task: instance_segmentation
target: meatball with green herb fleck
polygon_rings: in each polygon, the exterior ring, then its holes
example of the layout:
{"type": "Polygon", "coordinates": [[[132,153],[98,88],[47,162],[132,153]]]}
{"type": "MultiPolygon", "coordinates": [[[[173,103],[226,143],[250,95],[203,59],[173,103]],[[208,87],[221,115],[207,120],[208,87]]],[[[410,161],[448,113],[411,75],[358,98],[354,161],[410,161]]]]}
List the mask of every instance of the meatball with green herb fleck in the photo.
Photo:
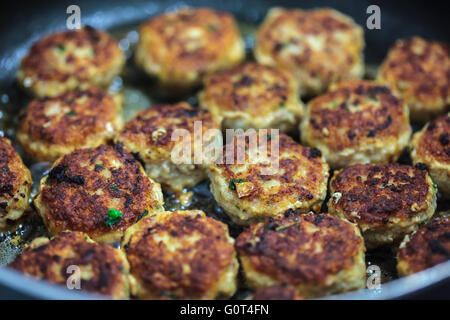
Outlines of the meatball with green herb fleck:
{"type": "Polygon", "coordinates": [[[290,137],[282,132],[278,133],[262,129],[255,134],[244,134],[236,135],[228,144],[224,146],[222,155],[215,164],[211,164],[209,175],[211,181],[210,188],[215,200],[225,211],[234,223],[241,225],[247,225],[261,221],[267,218],[282,215],[285,210],[292,209],[303,213],[312,210],[318,213],[326,196],[329,173],[329,166],[324,160],[320,151],[314,148],[306,148],[296,142],[290,137]]]}
{"type": "Polygon", "coordinates": [[[96,241],[110,243],[119,240],[127,228],[139,220],[142,216],[155,211],[163,210],[163,198],[160,185],[149,178],[139,162],[120,143],[114,146],[102,145],[96,148],[79,149],[58,159],[53,165],[48,174],[41,180],[39,194],[34,202],[37,210],[42,217],[50,233],[55,234],[67,230],[84,232],[96,241]]]}

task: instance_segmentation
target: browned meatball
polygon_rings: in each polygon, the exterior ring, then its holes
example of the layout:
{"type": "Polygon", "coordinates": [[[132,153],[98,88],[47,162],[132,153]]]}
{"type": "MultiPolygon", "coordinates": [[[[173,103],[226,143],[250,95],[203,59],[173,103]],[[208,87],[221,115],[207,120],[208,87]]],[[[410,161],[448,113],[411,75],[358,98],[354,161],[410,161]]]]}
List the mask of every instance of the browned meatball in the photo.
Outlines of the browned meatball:
{"type": "Polygon", "coordinates": [[[133,295],[145,299],[206,299],[227,298],[234,294],[237,286],[237,279],[238,263],[233,245],[235,241],[229,236],[227,226],[219,221],[205,216],[204,212],[197,210],[185,211],[161,212],[149,215],[127,230],[122,241],[122,247],[126,254],[131,266],[132,281],[131,288],[133,295]]]}
{"type": "Polygon", "coordinates": [[[394,96],[388,88],[377,84],[373,81],[353,80],[338,83],[332,86],[328,92],[308,102],[306,113],[300,126],[302,142],[310,146],[320,149],[332,168],[340,168],[357,163],[379,163],[396,161],[409,141],[411,133],[407,107],[398,99],[394,96]]]}
{"type": "Polygon", "coordinates": [[[42,178],[38,195],[34,202],[37,210],[52,235],[67,230],[84,232],[96,241],[111,243],[120,239],[126,228],[138,221],[140,217],[150,212],[163,210],[163,198],[160,186],[147,177],[142,167],[122,145],[118,144],[113,147],[105,145],[94,148],[79,149],[57,160],[53,165],[48,175],[42,178]]]}
{"type": "Polygon", "coordinates": [[[75,285],[69,278],[76,271],[70,267],[78,267],[80,278],[80,291],[105,295],[115,299],[127,299],[129,295],[129,265],[123,253],[109,245],[94,243],[85,233],[75,232],[63,232],[54,238],[36,238],[9,266],[29,276],[65,286],[69,283],[75,285]]]}
{"type": "Polygon", "coordinates": [[[17,77],[21,85],[38,97],[49,96],[53,97],[76,89],[84,89],[93,85],[104,87],[110,84],[113,78],[120,73],[125,62],[124,53],[120,50],[118,41],[105,32],[88,27],[77,30],[71,30],[48,35],[34,43],[27,55],[23,58],[17,77]]]}
{"type": "Polygon", "coordinates": [[[432,41],[427,41],[419,37],[415,37],[407,39],[402,39],[396,42],[389,52],[386,59],[381,66],[379,72],[377,80],[381,83],[389,86],[397,97],[402,98],[409,107],[411,119],[418,122],[425,122],[430,120],[436,116],[449,110],[450,104],[450,61],[448,49],[445,44],[432,41]]]}
{"type": "Polygon", "coordinates": [[[335,172],[330,184],[330,191],[331,197],[328,203],[329,213],[347,219],[360,227],[366,242],[366,246],[370,248],[386,244],[398,243],[405,235],[417,229],[419,225],[431,217],[434,213],[436,206],[436,190],[429,175],[423,166],[414,166],[395,164],[380,164],[376,165],[362,164],[356,164],[335,172]]]}
{"type": "Polygon", "coordinates": [[[449,260],[450,258],[450,217],[446,216],[438,218],[428,223],[412,234],[406,236],[400,246],[397,258],[398,260],[397,269],[400,276],[404,276],[418,272],[449,260]]]}
{"type": "Polygon", "coordinates": [[[356,289],[365,288],[365,251],[364,242],[357,227],[345,220],[325,214],[298,214],[292,211],[287,211],[283,217],[270,219],[263,223],[253,224],[236,238],[236,246],[247,284],[252,288],[257,288],[276,285],[291,285],[297,293],[307,298],[328,295],[356,289]]]}
{"type": "Polygon", "coordinates": [[[109,95],[101,89],[94,87],[81,91],[72,91],[53,98],[44,98],[32,100],[21,115],[17,138],[27,152],[32,155],[35,160],[52,162],[61,156],[83,147],[95,147],[106,142],[111,139],[114,133],[122,127],[121,104],[121,97],[109,95]]]}
{"type": "Polygon", "coordinates": [[[136,52],[136,63],[151,75],[155,76],[158,80],[160,87],[171,90],[170,93],[184,92],[201,84],[203,76],[207,73],[228,68],[241,62],[245,56],[244,44],[235,21],[231,14],[207,8],[187,8],[177,11],[169,12],[152,18],[141,25],[139,32],[139,40],[136,52]]]}

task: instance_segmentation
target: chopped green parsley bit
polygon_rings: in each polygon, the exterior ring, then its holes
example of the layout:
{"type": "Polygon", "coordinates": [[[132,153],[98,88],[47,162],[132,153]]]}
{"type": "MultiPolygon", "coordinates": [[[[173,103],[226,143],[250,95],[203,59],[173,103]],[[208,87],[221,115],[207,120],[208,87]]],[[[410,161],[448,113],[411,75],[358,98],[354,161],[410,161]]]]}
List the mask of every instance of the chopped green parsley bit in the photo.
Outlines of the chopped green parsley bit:
{"type": "Polygon", "coordinates": [[[139,216],[137,221],[139,221],[143,218],[148,215],[149,211],[148,210],[144,210],[140,215],[141,216],[139,216]]]}
{"type": "Polygon", "coordinates": [[[242,183],[246,182],[246,180],[240,179],[232,179],[229,184],[229,188],[232,190],[236,190],[236,185],[234,184],[238,183],[242,183]]]}
{"type": "Polygon", "coordinates": [[[419,228],[423,227],[427,222],[427,220],[423,220],[425,221],[421,221],[418,225],[419,228]]]}
{"type": "Polygon", "coordinates": [[[100,170],[104,170],[105,168],[103,165],[99,164],[95,164],[95,170],[100,171],[100,170]]]}
{"type": "Polygon", "coordinates": [[[218,29],[219,28],[215,25],[211,24],[210,23],[207,27],[209,31],[217,31],[218,29]]]}
{"type": "Polygon", "coordinates": [[[109,209],[106,218],[105,224],[107,227],[111,227],[114,225],[118,224],[121,220],[123,216],[123,213],[115,209],[109,209]]]}
{"type": "Polygon", "coordinates": [[[302,201],[303,197],[304,196],[299,196],[298,199],[298,201],[302,201]]]}
{"type": "Polygon", "coordinates": [[[334,100],[335,101],[330,102],[330,107],[333,108],[337,106],[338,105],[338,101],[334,100]]]}
{"type": "Polygon", "coordinates": [[[116,184],[112,184],[109,188],[111,188],[109,189],[115,192],[118,192],[119,190],[117,185],[116,184]]]}
{"type": "Polygon", "coordinates": [[[299,220],[297,216],[296,218],[298,219],[294,219],[294,223],[283,225],[276,228],[275,231],[282,231],[287,229],[297,224],[298,224],[298,220],[299,220]]]}
{"type": "Polygon", "coordinates": [[[435,191],[438,189],[437,184],[433,183],[432,186],[435,191]]]}
{"type": "Polygon", "coordinates": [[[287,105],[283,102],[281,103],[279,103],[279,107],[281,108],[285,108],[286,106],[287,105]]]}
{"type": "Polygon", "coordinates": [[[161,296],[171,299],[172,299],[176,300],[180,298],[176,295],[168,291],[162,291],[161,294],[161,296]]]}
{"type": "Polygon", "coordinates": [[[58,45],[57,49],[59,50],[57,51],[64,52],[65,50],[65,46],[63,45],[58,45]]]}
{"type": "Polygon", "coordinates": [[[76,115],[75,111],[72,110],[68,112],[67,111],[66,115],[71,117],[76,115]]]}

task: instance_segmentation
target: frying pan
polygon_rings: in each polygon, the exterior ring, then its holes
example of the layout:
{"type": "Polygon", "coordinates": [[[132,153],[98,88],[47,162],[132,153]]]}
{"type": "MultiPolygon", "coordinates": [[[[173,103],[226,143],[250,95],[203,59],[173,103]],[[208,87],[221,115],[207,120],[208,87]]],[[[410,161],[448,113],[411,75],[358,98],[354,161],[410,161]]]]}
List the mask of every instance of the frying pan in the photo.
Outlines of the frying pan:
{"type": "MultiPolygon", "coordinates": [[[[45,34],[64,29],[67,17],[66,10],[69,5],[75,4],[81,7],[82,23],[103,29],[109,29],[124,25],[133,25],[154,15],[183,6],[205,6],[231,12],[239,19],[253,23],[260,23],[269,9],[275,6],[298,8],[331,7],[353,17],[357,23],[364,27],[366,44],[365,59],[368,65],[378,65],[385,56],[388,49],[397,39],[417,35],[430,39],[448,42],[448,32],[450,23],[448,17],[448,5],[443,1],[404,1],[336,1],[279,0],[275,1],[261,0],[239,0],[217,1],[209,0],[187,1],[165,1],[111,0],[102,2],[98,1],[72,1],[48,1],[44,3],[35,1],[14,1],[8,4],[2,4],[0,24],[0,98],[15,84],[15,74],[21,58],[25,55],[31,44],[45,34]],[[370,30],[366,28],[367,7],[372,4],[377,4],[381,9],[381,29],[370,30]]],[[[381,299],[404,298],[450,298],[450,261],[410,276],[383,284],[380,290],[364,290],[328,297],[328,299],[381,299]]],[[[12,270],[0,268],[0,299],[38,298],[43,299],[89,299],[98,297],[67,290],[44,282],[31,280],[12,270]]],[[[21,97],[9,97],[14,100],[21,97]]],[[[0,99],[0,112],[2,107],[0,99]]]]}

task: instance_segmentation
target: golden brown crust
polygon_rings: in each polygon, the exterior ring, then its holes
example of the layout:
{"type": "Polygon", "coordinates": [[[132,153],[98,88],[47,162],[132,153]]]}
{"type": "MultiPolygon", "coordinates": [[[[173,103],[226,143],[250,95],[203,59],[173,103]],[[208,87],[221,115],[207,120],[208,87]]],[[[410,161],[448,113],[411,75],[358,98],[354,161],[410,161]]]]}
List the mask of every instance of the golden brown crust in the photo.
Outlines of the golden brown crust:
{"type": "MultiPolygon", "coordinates": [[[[205,78],[205,88],[200,97],[202,107],[209,109],[213,116],[220,121],[224,120],[229,122],[236,118],[241,118],[236,114],[240,112],[245,113],[249,122],[253,124],[256,120],[269,118],[285,109],[294,114],[291,126],[297,123],[303,112],[302,105],[298,98],[297,84],[291,74],[286,71],[254,63],[248,63],[227,70],[211,74],[205,78]]],[[[273,123],[265,123],[264,128],[274,128],[277,119],[273,119],[273,123]]],[[[249,125],[248,127],[259,127],[249,125]]]]}
{"type": "Polygon", "coordinates": [[[419,166],[411,166],[394,163],[373,165],[365,164],[356,164],[336,172],[330,183],[330,188],[333,193],[339,192],[340,196],[330,200],[336,210],[341,210],[349,221],[367,223],[375,226],[386,224],[392,219],[411,219],[420,210],[424,210],[428,205],[427,200],[429,193],[429,177],[426,169],[419,166]],[[356,211],[357,217],[351,214],[356,211]]]}
{"type": "Polygon", "coordinates": [[[414,147],[416,152],[424,159],[434,159],[440,162],[450,165],[450,114],[446,114],[436,119],[427,125],[414,147]]]}
{"type": "Polygon", "coordinates": [[[341,82],[331,88],[329,92],[310,101],[308,105],[309,119],[308,129],[309,139],[316,139],[327,145],[332,150],[340,151],[350,147],[356,147],[370,143],[376,140],[391,138],[397,138],[404,130],[411,130],[405,109],[401,101],[392,95],[388,88],[370,81],[356,80],[341,82]]]}
{"type": "Polygon", "coordinates": [[[123,129],[118,136],[116,140],[123,141],[126,146],[133,152],[138,152],[143,160],[150,160],[152,155],[149,150],[164,154],[169,154],[173,147],[177,144],[177,140],[172,140],[175,130],[185,130],[190,133],[193,147],[194,139],[199,136],[194,136],[194,125],[196,121],[201,121],[201,126],[196,134],[202,135],[209,129],[218,129],[219,127],[208,112],[191,106],[185,102],[181,102],[173,105],[168,104],[154,105],[140,112],[132,119],[125,124],[123,129]]]}
{"type": "Polygon", "coordinates": [[[120,112],[121,106],[119,101],[101,89],[94,87],[81,91],[72,91],[53,98],[44,98],[32,100],[20,117],[20,125],[18,131],[18,139],[27,151],[41,161],[53,161],[64,154],[83,147],[95,147],[105,142],[112,137],[114,131],[120,129],[122,124],[120,112]]]}
{"type": "Polygon", "coordinates": [[[406,238],[400,247],[398,254],[398,263],[397,268],[401,276],[406,276],[406,275],[421,271],[446,261],[450,259],[450,217],[443,217],[430,222],[411,235],[406,238]]]}
{"type": "Polygon", "coordinates": [[[412,119],[416,121],[424,122],[448,108],[450,104],[450,61],[448,51],[445,44],[431,41],[431,43],[419,37],[413,37],[413,38],[398,40],[390,50],[386,59],[380,68],[378,80],[387,85],[393,90],[393,93],[400,97],[410,106],[412,119]]]}
{"type": "Polygon", "coordinates": [[[7,138],[0,137],[0,229],[5,227],[7,220],[16,220],[20,218],[25,210],[28,206],[28,198],[32,182],[30,172],[23,163],[22,160],[7,138]]]}
{"type": "Polygon", "coordinates": [[[144,218],[139,223],[128,230],[122,245],[130,263],[132,274],[140,284],[141,289],[134,293],[143,298],[215,299],[219,294],[229,296],[234,293],[237,270],[237,263],[232,239],[228,235],[228,229],[226,225],[216,220],[205,216],[202,211],[185,211],[165,212],[144,218]],[[225,280],[232,282],[225,285],[230,286],[229,292],[223,291],[223,284],[218,283],[225,280]],[[224,274],[231,272],[231,278],[224,277],[224,274]]]}
{"type": "Polygon", "coordinates": [[[134,224],[145,211],[151,212],[157,210],[162,210],[162,196],[159,184],[155,183],[147,177],[141,165],[119,143],[113,147],[105,145],[94,148],[79,149],[61,158],[55,162],[48,175],[41,180],[40,193],[35,202],[37,208],[47,226],[52,233],[57,233],[65,230],[80,231],[87,233],[95,240],[107,242],[117,240],[128,226],[134,224]],[[107,225],[108,209],[114,209],[120,211],[123,215],[119,222],[111,226],[107,225]]]}
{"type": "Polygon", "coordinates": [[[104,31],[96,30],[90,27],[85,27],[79,30],[66,31],[49,35],[34,43],[26,57],[22,61],[21,68],[18,74],[19,79],[26,88],[30,87],[34,93],[39,96],[49,95],[54,96],[73,89],[89,84],[107,85],[114,75],[119,73],[125,61],[124,55],[120,49],[117,41],[104,31]],[[49,88],[44,84],[48,82],[49,88]],[[53,82],[55,87],[51,88],[53,82]],[[60,88],[55,85],[62,85],[60,88]],[[110,74],[111,70],[115,74],[110,74]],[[43,87],[39,87],[41,82],[43,87]]]}
{"type": "Polygon", "coordinates": [[[19,256],[9,266],[27,275],[54,283],[66,286],[68,279],[75,272],[68,267],[72,266],[76,266],[80,268],[80,286],[83,291],[105,295],[117,299],[125,299],[129,297],[128,282],[128,276],[129,266],[122,252],[108,245],[95,243],[89,239],[86,234],[78,232],[62,232],[55,238],[51,240],[44,238],[38,238],[19,256]]]}
{"type": "Polygon", "coordinates": [[[236,136],[230,144],[224,146],[223,156],[218,160],[217,164],[211,166],[210,178],[212,191],[219,204],[234,218],[236,223],[245,224],[261,220],[268,216],[275,216],[290,208],[302,212],[312,210],[319,211],[326,194],[326,186],[329,174],[329,168],[323,159],[319,150],[303,147],[284,133],[263,135],[260,130],[256,135],[258,145],[263,145],[267,140],[267,156],[263,158],[254,148],[248,136],[236,136]],[[231,158],[227,151],[231,145],[234,150],[231,158]],[[245,159],[238,158],[238,154],[245,154],[245,159]],[[279,155],[277,159],[277,146],[279,155]],[[255,151],[258,156],[253,156],[255,151]],[[278,169],[276,166],[278,160],[278,169]]]}
{"type": "Polygon", "coordinates": [[[116,136],[115,140],[121,142],[132,152],[138,154],[145,164],[146,171],[149,176],[174,191],[179,192],[185,188],[193,186],[206,178],[206,167],[209,162],[207,156],[203,157],[202,152],[196,152],[200,145],[202,150],[222,136],[219,126],[213,119],[211,115],[204,110],[192,107],[188,103],[182,102],[172,105],[155,105],[138,113],[135,117],[126,123],[124,129],[116,136]]]}
{"type": "Polygon", "coordinates": [[[159,81],[163,84],[175,87],[187,87],[200,84],[202,76],[206,73],[226,68],[236,64],[244,59],[244,48],[237,25],[231,14],[206,8],[197,8],[195,9],[182,9],[178,11],[166,13],[153,18],[141,25],[139,33],[140,37],[135,60],[149,73],[157,76],[159,81]]]}
{"type": "Polygon", "coordinates": [[[276,285],[274,286],[263,287],[256,290],[252,297],[252,300],[303,300],[304,298],[300,295],[295,292],[294,288],[286,285],[276,285]]]}
{"type": "Polygon", "coordinates": [[[450,147],[449,143],[450,137],[450,114],[442,116],[429,123],[420,131],[415,133],[413,136],[410,147],[411,158],[414,163],[424,163],[428,168],[433,181],[437,186],[440,194],[446,198],[450,198],[450,147]]]}
{"type": "Polygon", "coordinates": [[[301,284],[323,284],[329,276],[335,275],[342,270],[349,268],[353,265],[353,257],[357,256],[364,246],[362,237],[356,232],[353,225],[344,220],[324,214],[298,214],[288,211],[284,217],[269,219],[265,222],[252,225],[237,237],[235,246],[241,258],[245,256],[254,270],[274,278],[280,283],[289,284],[295,286],[301,284]]]}
{"type": "MultiPolygon", "coordinates": [[[[279,138],[279,146],[280,152],[289,152],[289,156],[284,157],[281,153],[280,166],[285,170],[274,175],[261,175],[257,165],[250,165],[250,169],[240,173],[237,169],[240,165],[238,163],[237,152],[239,145],[234,138],[234,158],[231,164],[224,163],[217,165],[225,180],[229,181],[242,179],[252,184],[252,192],[246,195],[245,198],[250,201],[257,198],[263,201],[270,201],[278,196],[289,196],[297,199],[301,197],[305,199],[310,199],[316,189],[315,182],[323,181],[323,174],[322,170],[316,170],[323,168],[323,161],[321,161],[320,152],[317,155],[317,150],[303,147],[297,143],[287,135],[280,133],[279,138]],[[279,182],[279,187],[276,193],[268,192],[264,187],[265,182],[270,180],[279,182]],[[303,170],[309,173],[307,175],[302,175],[303,170]]],[[[268,154],[270,158],[272,146],[269,140],[268,149],[268,154]]],[[[250,147],[249,139],[245,139],[245,147],[250,147]]],[[[226,151],[226,147],[224,147],[224,152],[226,151]]],[[[240,191],[238,186],[237,191],[240,191]]]]}
{"type": "Polygon", "coordinates": [[[294,72],[300,82],[302,93],[308,95],[317,94],[325,90],[331,82],[344,79],[361,77],[362,73],[361,53],[364,47],[363,31],[352,19],[334,10],[328,8],[309,10],[273,8],[268,14],[258,32],[255,47],[255,55],[258,62],[278,66],[294,72]]]}
{"type": "Polygon", "coordinates": [[[405,235],[417,230],[418,226],[432,217],[436,207],[436,188],[427,171],[426,165],[420,164],[414,166],[395,164],[379,164],[375,165],[363,164],[352,165],[335,173],[330,183],[330,191],[331,197],[328,203],[328,209],[331,214],[344,218],[358,225],[362,232],[365,239],[366,247],[372,248],[384,245],[398,244],[405,235]]]}

